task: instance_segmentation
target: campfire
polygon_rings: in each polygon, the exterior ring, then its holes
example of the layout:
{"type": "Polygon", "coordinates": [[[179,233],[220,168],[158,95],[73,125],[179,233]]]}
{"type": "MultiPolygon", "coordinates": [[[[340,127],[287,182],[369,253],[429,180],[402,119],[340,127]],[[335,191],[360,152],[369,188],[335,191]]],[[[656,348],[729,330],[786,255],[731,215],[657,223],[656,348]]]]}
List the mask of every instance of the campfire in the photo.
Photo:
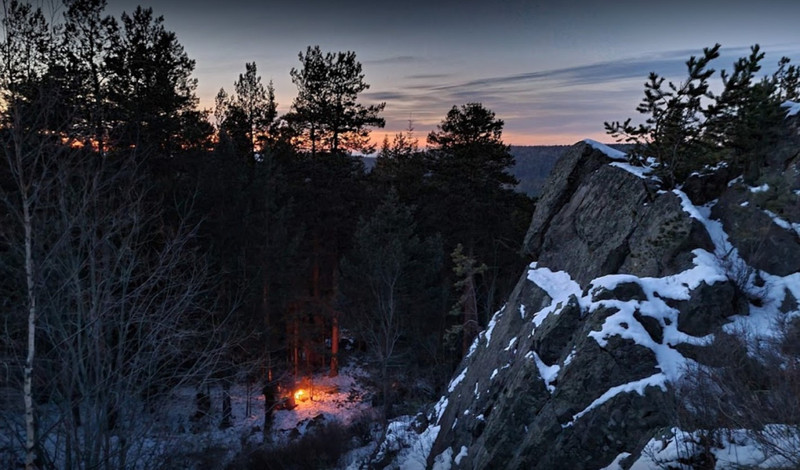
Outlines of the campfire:
{"type": "Polygon", "coordinates": [[[296,402],[299,401],[303,402],[304,401],[308,400],[310,397],[305,390],[301,389],[298,389],[294,394],[294,398],[296,402]]]}

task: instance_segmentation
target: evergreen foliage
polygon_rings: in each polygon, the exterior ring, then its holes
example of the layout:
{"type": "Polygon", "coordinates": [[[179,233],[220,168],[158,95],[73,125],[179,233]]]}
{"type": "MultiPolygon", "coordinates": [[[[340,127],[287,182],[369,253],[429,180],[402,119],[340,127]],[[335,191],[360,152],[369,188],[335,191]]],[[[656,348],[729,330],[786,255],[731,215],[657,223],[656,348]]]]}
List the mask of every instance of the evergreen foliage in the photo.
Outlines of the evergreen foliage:
{"type": "MultiPolygon", "coordinates": [[[[113,434],[123,415],[131,418],[172,387],[194,380],[222,384],[227,391],[235,378],[274,384],[276,376],[311,372],[336,354],[334,344],[339,320],[362,340],[371,338],[385,379],[405,372],[426,381],[427,394],[443,384],[463,348],[445,352],[445,330],[464,321],[448,316],[471,278],[474,308],[469,313],[470,336],[477,332],[503,300],[524,261],[517,252],[532,211],[532,200],[512,190],[517,180],[508,172],[514,161],[502,139],[503,120],[477,102],[453,108],[427,140],[431,149],[421,149],[411,129],[385,142],[370,176],[354,153],[373,151],[369,130],[383,125],[384,104],[366,105],[359,100],[369,86],[354,52],[323,53],[317,45],[300,54],[301,66],[289,74],[299,90],[289,113],[278,118],[272,83],[263,86],[255,63],[248,62],[229,93],[221,88],[212,111],[197,110],[193,61],[153,9],[140,8],[115,18],[106,14],[106,0],[65,0],[63,27],[55,27],[43,11],[23,2],[10,1],[3,22],[0,127],[0,280],[1,356],[15,358],[9,372],[16,386],[26,377],[40,401],[56,400],[62,423],[39,431],[38,442],[61,436],[74,411],[86,403],[100,439],[113,434]],[[35,284],[41,315],[32,328],[41,348],[24,375],[28,298],[24,252],[26,220],[35,262],[54,262],[41,268],[35,284]],[[458,247],[481,268],[464,277],[462,260],[445,257],[458,247]],[[374,335],[390,311],[394,315],[383,338],[396,341],[390,349],[374,335]],[[81,378],[75,368],[85,363],[95,376],[81,378]],[[52,376],[37,391],[32,380],[52,376]],[[126,375],[141,381],[126,389],[126,375]],[[76,383],[82,393],[69,395],[76,383]],[[168,332],[183,335],[171,342],[168,332]]],[[[76,447],[66,467],[105,466],[112,457],[76,447]]],[[[128,434],[131,447],[142,443],[141,436],[128,434]]]]}
{"type": "Polygon", "coordinates": [[[298,94],[292,105],[292,111],[283,117],[294,131],[294,143],[314,155],[318,152],[360,151],[364,153],[372,153],[374,147],[368,142],[369,127],[384,127],[385,120],[377,115],[385,108],[385,102],[375,105],[365,106],[358,101],[358,95],[370,87],[365,81],[361,63],[357,61],[355,52],[323,53],[318,46],[309,46],[305,53],[299,53],[299,59],[302,65],[300,69],[293,68],[290,72],[293,83],[298,87],[298,94]]]}
{"type": "Polygon", "coordinates": [[[251,143],[251,153],[255,155],[257,140],[264,137],[277,115],[277,105],[275,101],[273,84],[269,83],[265,89],[261,82],[261,77],[257,75],[257,67],[255,62],[246,64],[246,71],[244,75],[240,74],[238,79],[234,84],[235,94],[231,105],[242,112],[247,125],[247,135],[251,143]]]}
{"type": "MultiPolygon", "coordinates": [[[[416,364],[430,362],[431,358],[424,355],[435,331],[424,327],[433,320],[429,316],[436,315],[429,289],[437,280],[441,264],[441,241],[436,237],[422,239],[414,220],[412,207],[402,204],[395,190],[390,190],[369,218],[361,218],[353,239],[353,247],[342,263],[342,290],[344,306],[349,315],[345,320],[352,330],[366,340],[380,367],[383,385],[387,385],[391,372],[389,368],[404,364],[416,364]]],[[[389,393],[384,388],[384,397],[389,393]]]]}
{"type": "Polygon", "coordinates": [[[606,131],[618,140],[635,145],[629,155],[634,164],[645,164],[648,157],[654,159],[655,175],[659,177],[665,187],[670,188],[682,184],[690,174],[718,161],[724,161],[751,183],[757,180],[768,155],[787,133],[785,112],[780,105],[786,100],[797,99],[799,70],[785,56],[780,60],[777,71],[771,76],[757,77],[764,55],[757,44],[752,46],[749,56],[740,58],[734,63],[732,72],[720,71],[723,91],[717,96],[709,90],[709,80],[716,72],[707,65],[719,56],[720,44],[704,49],[702,58],[691,57],[687,62],[688,78],[679,87],[670,82],[665,90],[664,79],[652,71],[645,85],[645,96],[636,110],[647,116],[645,123],[634,126],[630,120],[605,123],[606,131]]]}
{"type": "Polygon", "coordinates": [[[708,68],[709,63],[719,56],[720,44],[709,48],[704,48],[702,57],[698,58],[693,55],[686,63],[688,74],[687,80],[677,85],[670,81],[664,88],[665,79],[652,71],[645,85],[645,97],[637,108],[638,112],[648,116],[644,124],[633,126],[630,119],[623,122],[604,123],[606,130],[613,136],[636,145],[631,157],[640,164],[646,157],[653,157],[658,165],[656,173],[666,187],[673,187],[684,179],[693,171],[703,166],[704,144],[700,139],[702,132],[702,97],[711,98],[708,80],[716,70],[708,68]]]}

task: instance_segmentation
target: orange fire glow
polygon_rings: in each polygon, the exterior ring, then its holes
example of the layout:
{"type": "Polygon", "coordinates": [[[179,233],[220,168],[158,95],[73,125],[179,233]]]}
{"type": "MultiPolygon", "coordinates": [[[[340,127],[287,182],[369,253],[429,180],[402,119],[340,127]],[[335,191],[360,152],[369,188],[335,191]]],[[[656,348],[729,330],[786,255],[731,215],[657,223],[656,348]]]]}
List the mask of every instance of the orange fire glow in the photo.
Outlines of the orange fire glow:
{"type": "Polygon", "coordinates": [[[305,393],[305,391],[301,389],[299,389],[294,393],[294,397],[296,401],[301,399],[301,397],[303,397],[305,393]]]}

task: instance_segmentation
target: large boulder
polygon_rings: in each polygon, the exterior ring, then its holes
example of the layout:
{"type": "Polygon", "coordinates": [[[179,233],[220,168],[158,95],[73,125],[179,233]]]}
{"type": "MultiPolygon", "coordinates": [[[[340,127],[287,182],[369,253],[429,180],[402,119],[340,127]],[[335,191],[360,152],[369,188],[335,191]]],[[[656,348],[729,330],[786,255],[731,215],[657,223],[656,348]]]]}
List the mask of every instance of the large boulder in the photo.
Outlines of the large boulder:
{"type": "Polygon", "coordinates": [[[582,286],[595,277],[615,273],[627,273],[642,276],[659,276],[682,271],[691,265],[691,250],[695,248],[709,249],[713,246],[706,232],[697,221],[686,214],[678,196],[669,192],[655,192],[651,182],[621,168],[609,165],[613,161],[607,154],[582,141],[571,148],[556,165],[535,210],[530,228],[526,234],[525,248],[541,265],[569,272],[582,286]]]}
{"type": "Polygon", "coordinates": [[[700,252],[713,261],[714,244],[703,224],[685,207],[691,203],[683,193],[657,191],[653,184],[599,145],[582,142],[570,148],[556,165],[540,198],[524,245],[536,261],[523,275],[504,307],[480,335],[451,382],[433,424],[440,428],[428,458],[429,465],[451,454],[453,468],[597,469],[609,464],[622,452],[637,453],[657,430],[669,425],[669,383],[676,375],[679,362],[686,359],[679,350],[701,351],[708,331],[732,315],[739,298],[734,285],[719,272],[700,282],[694,269],[700,252]]]}

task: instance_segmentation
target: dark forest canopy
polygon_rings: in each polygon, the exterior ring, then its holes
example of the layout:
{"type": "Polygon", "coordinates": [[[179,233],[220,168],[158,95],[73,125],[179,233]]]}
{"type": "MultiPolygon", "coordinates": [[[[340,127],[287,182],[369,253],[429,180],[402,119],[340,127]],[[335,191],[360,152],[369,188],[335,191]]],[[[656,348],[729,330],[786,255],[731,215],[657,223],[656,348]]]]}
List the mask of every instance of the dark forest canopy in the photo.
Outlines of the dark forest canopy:
{"type": "MultiPolygon", "coordinates": [[[[338,349],[343,330],[365,350],[388,418],[393,400],[402,393],[412,402],[432,401],[474,338],[504,302],[527,260],[520,251],[535,201],[514,189],[527,172],[546,173],[558,148],[541,160],[526,159],[503,142],[504,121],[478,102],[453,105],[421,147],[410,129],[384,141],[368,174],[358,154],[371,151],[370,130],[382,127],[384,103],[364,103],[363,93],[370,86],[354,51],[326,52],[313,45],[298,54],[299,63],[289,73],[298,90],[289,112],[279,116],[272,83],[263,84],[255,61],[231,73],[232,89],[219,91],[213,111],[198,110],[194,62],[154,10],[140,7],[117,18],[105,14],[105,0],[66,0],[57,18],[23,1],[4,2],[0,58],[0,355],[7,366],[2,385],[25,396],[24,445],[28,467],[58,460],[71,468],[126,467],[155,419],[157,400],[181,385],[198,387],[198,408],[204,401],[202,386],[214,383],[223,388],[223,428],[231,421],[230,389],[236,379],[259,383],[266,398],[282,383],[291,383],[322,369],[335,376],[344,353],[338,349]],[[57,411],[51,427],[40,426],[42,403],[57,411]],[[64,441],[63,456],[48,455],[47,439],[64,441]],[[143,426],[127,429],[122,424],[135,421],[143,426]]],[[[756,51],[724,79],[726,86],[708,128],[697,134],[694,120],[676,122],[706,88],[690,85],[708,78],[696,62],[685,90],[648,101],[654,122],[638,129],[620,122],[608,127],[659,156],[662,170],[676,182],[693,166],[661,154],[669,143],[694,148],[699,134],[719,158],[734,162],[742,172],[761,166],[753,135],[738,132],[753,121],[775,124],[775,98],[796,75],[796,69],[784,66],[780,84],[748,81],[760,59],[756,51]],[[768,107],[756,100],[766,93],[768,107]]],[[[266,434],[273,403],[265,399],[266,434]]],[[[647,89],[652,93],[661,83],[655,76],[647,89]]]]}
{"type": "MultiPolygon", "coordinates": [[[[0,290],[2,325],[0,352],[10,372],[4,384],[32,398],[25,416],[28,458],[53,459],[41,445],[42,439],[75,435],[84,423],[92,426],[91,440],[68,440],[68,466],[126,465],[124,454],[111,453],[108,437],[123,434],[130,453],[145,436],[119,427],[120,422],[148,420],[139,410],[180,385],[216,383],[229,391],[234,379],[247,376],[268,388],[325,369],[337,374],[341,328],[366,348],[377,380],[389,384],[413,375],[427,385],[413,392],[426,401],[446,380],[470,339],[501,305],[525,260],[518,252],[534,203],[514,190],[513,157],[502,140],[503,121],[478,102],[454,106],[428,138],[431,149],[422,150],[410,133],[401,133],[380,148],[374,170],[367,174],[357,152],[370,151],[369,129],[383,126],[383,104],[363,103],[362,94],[369,86],[355,52],[324,52],[317,45],[300,52],[298,67],[290,72],[298,93],[287,115],[278,116],[272,83],[263,83],[255,62],[231,73],[232,89],[220,89],[213,112],[197,109],[195,63],[154,10],[140,7],[117,18],[106,15],[104,0],[70,0],[55,19],[29,3],[7,2],[3,21],[0,146],[0,290]],[[59,426],[37,429],[39,402],[54,405],[59,426]],[[375,324],[388,325],[382,337],[371,335],[375,324]],[[386,275],[397,276],[399,283],[385,284],[386,275]]],[[[230,396],[222,404],[230,423],[230,396]]],[[[382,388],[387,401],[398,389],[382,388]]]]}

